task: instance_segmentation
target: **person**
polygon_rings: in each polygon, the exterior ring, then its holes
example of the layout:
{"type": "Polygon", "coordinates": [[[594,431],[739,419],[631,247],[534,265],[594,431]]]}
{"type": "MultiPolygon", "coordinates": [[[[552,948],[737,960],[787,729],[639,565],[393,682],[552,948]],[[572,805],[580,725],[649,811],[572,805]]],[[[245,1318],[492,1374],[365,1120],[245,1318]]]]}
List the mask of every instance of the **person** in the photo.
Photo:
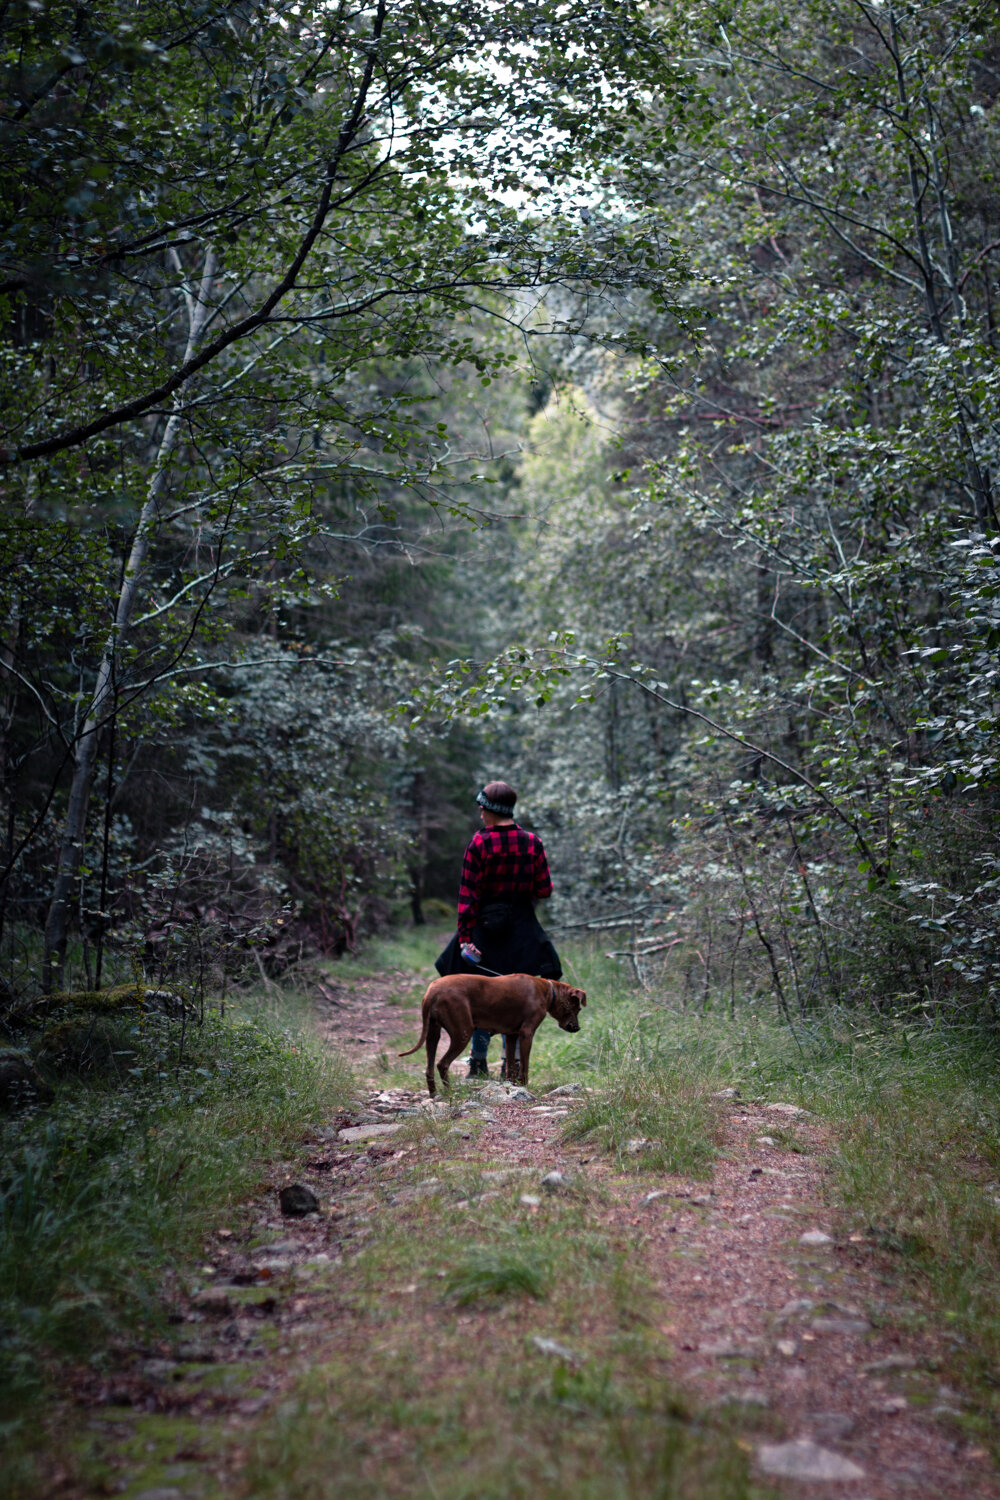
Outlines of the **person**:
{"type": "MultiPolygon", "coordinates": [[[[465,850],[458,902],[457,931],[434,964],[441,976],[467,972],[493,974],[526,973],[554,979],[561,979],[562,969],[558,954],[535,916],[534,902],[550,897],[552,885],[545,849],[538,835],[519,826],[512,815],[518,794],[506,781],[489,781],[476,796],[482,827],[476,832],[465,850]]],[[[487,1077],[490,1031],[478,1029],[473,1034],[468,1077],[487,1077]]]]}

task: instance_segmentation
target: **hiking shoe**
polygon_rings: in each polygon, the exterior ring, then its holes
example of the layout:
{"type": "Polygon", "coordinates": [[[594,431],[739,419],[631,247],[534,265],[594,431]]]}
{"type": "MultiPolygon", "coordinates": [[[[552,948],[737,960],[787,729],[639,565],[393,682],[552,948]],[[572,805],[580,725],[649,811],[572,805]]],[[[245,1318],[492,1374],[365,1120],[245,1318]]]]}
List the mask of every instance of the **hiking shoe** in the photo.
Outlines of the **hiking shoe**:
{"type": "Polygon", "coordinates": [[[468,1076],[469,1079],[480,1078],[485,1078],[489,1077],[487,1062],[486,1058],[480,1058],[470,1057],[468,1076]]]}

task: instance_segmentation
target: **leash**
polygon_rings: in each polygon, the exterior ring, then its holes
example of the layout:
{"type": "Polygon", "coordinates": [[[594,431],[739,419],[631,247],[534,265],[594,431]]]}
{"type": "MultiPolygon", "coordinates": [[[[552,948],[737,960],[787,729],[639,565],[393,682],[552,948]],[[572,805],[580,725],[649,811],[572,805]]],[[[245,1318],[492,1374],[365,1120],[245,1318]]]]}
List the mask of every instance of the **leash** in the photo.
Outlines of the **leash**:
{"type": "Polygon", "coordinates": [[[476,967],[480,968],[488,975],[492,977],[508,977],[497,971],[495,971],[476,961],[471,960],[462,955],[464,963],[474,963],[476,967]]]}

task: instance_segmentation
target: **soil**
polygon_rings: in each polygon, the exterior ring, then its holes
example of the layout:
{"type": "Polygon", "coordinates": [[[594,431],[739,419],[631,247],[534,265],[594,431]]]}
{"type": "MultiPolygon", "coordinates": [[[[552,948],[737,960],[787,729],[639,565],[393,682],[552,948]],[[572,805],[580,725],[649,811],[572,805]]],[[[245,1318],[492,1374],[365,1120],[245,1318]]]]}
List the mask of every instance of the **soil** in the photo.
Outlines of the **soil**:
{"type": "MultiPolygon", "coordinates": [[[[991,1455],[975,1436],[967,1399],[948,1385],[946,1335],[929,1325],[887,1246],[840,1223],[828,1187],[833,1139],[824,1123],[791,1106],[750,1104],[726,1090],[722,1150],[710,1183],[619,1172],[614,1161],[561,1139],[563,1121],[576,1104],[573,1095],[546,1101],[493,1100],[473,1149],[484,1167],[584,1173],[601,1183],[609,1225],[628,1234],[668,1312],[661,1325],[665,1374],[695,1405],[773,1414],[783,1435],[764,1439],[751,1422],[742,1441],[758,1474],[789,1497],[827,1493],[876,1500],[917,1495],[973,1500],[1000,1494],[991,1455]],[[857,1467],[838,1478],[781,1477],[818,1461],[836,1467],[845,1460],[857,1467]]],[[[384,1057],[413,1044],[420,1014],[411,1003],[414,976],[402,971],[327,989],[318,1001],[320,1029],[348,1058],[365,1084],[362,1107],[316,1133],[307,1159],[288,1168],[330,1206],[324,1217],[281,1219],[273,1188],[256,1208],[256,1228],[282,1234],[263,1259],[224,1225],[208,1250],[201,1293],[182,1302],[183,1341],[160,1350],[122,1351],[113,1375],[88,1378],[77,1397],[97,1419],[109,1475],[98,1489],[82,1489],[67,1475],[53,1475],[52,1494],[196,1494],[184,1482],[212,1475],[213,1493],[239,1494],[243,1438],[289,1395],[317,1352],[338,1337],[338,1298],[322,1289],[323,1260],[361,1245],[371,1232],[362,1204],[372,1173],[382,1182],[406,1168],[406,1155],[383,1127],[425,1108],[422,1053],[411,1058],[412,1087],[386,1089],[384,1057]],[[167,1421],[172,1463],[145,1478],[127,1409],[167,1421]],[[224,1456],[211,1458],[205,1420],[222,1421],[231,1440],[224,1456]],[[302,1279],[303,1296],[284,1296],[278,1309],[268,1285],[290,1275],[302,1279]],[[373,1129],[362,1152],[341,1129],[373,1129]],[[227,1385],[228,1367],[244,1373],[227,1385]]],[[[466,1149],[456,1134],[454,1156],[466,1149]]]]}

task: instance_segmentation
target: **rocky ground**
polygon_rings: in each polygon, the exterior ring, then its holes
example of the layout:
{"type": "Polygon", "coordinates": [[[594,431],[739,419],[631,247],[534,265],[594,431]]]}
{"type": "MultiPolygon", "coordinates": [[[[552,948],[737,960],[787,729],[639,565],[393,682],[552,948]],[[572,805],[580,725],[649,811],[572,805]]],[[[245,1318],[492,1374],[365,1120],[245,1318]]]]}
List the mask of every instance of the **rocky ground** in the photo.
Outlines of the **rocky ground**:
{"type": "MultiPolygon", "coordinates": [[[[530,1215],[573,1184],[591,1184],[609,1232],[644,1261],[664,1375],[698,1407],[732,1413],[731,1429],[760,1483],[792,1497],[827,1493],[878,1500],[901,1496],[980,1497],[1000,1495],[994,1468],[962,1394],[947,1383],[943,1339],[926,1324],[886,1250],[872,1235],[844,1230],[826,1192],[831,1141],[824,1125],[790,1104],[754,1105],[725,1090],[722,1150],[712,1180],[706,1183],[624,1172],[587,1142],[566,1144],[562,1128],[586,1096],[579,1082],[541,1097],[491,1081],[456,1107],[427,1100],[420,1085],[421,1055],[408,1060],[413,1086],[386,1086],[386,1058],[416,1036],[417,1011],[396,1003],[406,975],[388,975],[327,991],[320,999],[322,1029],[354,1062],[365,1087],[362,1105],[316,1131],[303,1159],[279,1171],[247,1217],[219,1225],[195,1284],[176,1287],[177,1338],[157,1348],[117,1350],[113,1373],[82,1378],[77,1400],[85,1407],[90,1446],[87,1487],[58,1469],[52,1475],[52,1494],[124,1494],[141,1500],[193,1500],[255,1493],[246,1475],[247,1451],[311,1369],[349,1336],[354,1314],[341,1299],[338,1274],[384,1228],[384,1219],[433,1194],[455,1169],[474,1161],[485,1185],[517,1182],[519,1210],[530,1215]],[[278,1191],[294,1183],[307,1191],[289,1207],[311,1212],[283,1214],[278,1191]]],[[[384,1288],[385,1300],[423,1297],[423,1282],[384,1288]]],[[[572,1364],[575,1352],[538,1334],[536,1347],[572,1364]]],[[[486,1329],[491,1313],[474,1309],[460,1320],[486,1329]]]]}

